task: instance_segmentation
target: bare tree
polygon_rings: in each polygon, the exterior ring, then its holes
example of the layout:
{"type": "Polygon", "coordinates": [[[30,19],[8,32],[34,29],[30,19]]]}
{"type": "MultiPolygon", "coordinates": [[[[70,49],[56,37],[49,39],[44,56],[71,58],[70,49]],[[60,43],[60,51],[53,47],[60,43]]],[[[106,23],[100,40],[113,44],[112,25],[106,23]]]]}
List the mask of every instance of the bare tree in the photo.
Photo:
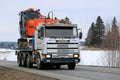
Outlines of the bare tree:
{"type": "Polygon", "coordinates": [[[107,29],[108,27],[107,31],[108,29],[104,42],[104,48],[105,48],[109,51],[106,51],[107,55],[106,58],[107,56],[107,61],[109,66],[112,67],[120,67],[120,33],[118,25],[117,27],[117,22],[115,16],[112,22],[111,29],[110,26],[107,25],[107,29]]]}

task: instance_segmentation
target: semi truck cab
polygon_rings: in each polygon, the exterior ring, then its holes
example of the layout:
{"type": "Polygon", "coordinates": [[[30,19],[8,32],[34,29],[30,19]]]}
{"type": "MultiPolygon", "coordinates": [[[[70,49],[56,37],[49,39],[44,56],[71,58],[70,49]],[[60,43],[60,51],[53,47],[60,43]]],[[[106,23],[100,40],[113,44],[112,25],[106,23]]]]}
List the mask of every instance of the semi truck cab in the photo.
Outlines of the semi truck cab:
{"type": "MultiPolygon", "coordinates": [[[[59,66],[67,64],[69,69],[74,69],[77,63],[80,62],[80,41],[79,41],[77,25],[71,24],[39,24],[39,25],[35,30],[35,32],[33,42],[35,44],[31,45],[34,46],[34,49],[37,53],[36,58],[39,54],[40,58],[40,63],[37,65],[44,64],[55,65],[59,65],[59,66]]],[[[39,65],[38,67],[40,67],[39,65]]]]}

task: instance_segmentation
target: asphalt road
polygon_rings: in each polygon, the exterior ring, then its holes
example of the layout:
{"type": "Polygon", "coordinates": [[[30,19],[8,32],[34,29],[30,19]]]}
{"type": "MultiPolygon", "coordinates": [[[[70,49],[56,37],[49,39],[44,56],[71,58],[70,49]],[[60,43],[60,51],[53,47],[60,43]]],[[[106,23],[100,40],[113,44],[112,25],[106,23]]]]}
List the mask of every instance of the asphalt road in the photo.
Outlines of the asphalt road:
{"type": "Polygon", "coordinates": [[[36,67],[32,68],[18,67],[16,62],[4,61],[0,61],[0,66],[4,66],[10,68],[11,68],[23,71],[32,73],[41,75],[51,77],[62,80],[120,80],[120,68],[112,68],[96,67],[91,67],[81,66],[77,66],[75,70],[69,70],[68,71],[67,66],[62,66],[61,69],[57,70],[58,69],[46,70],[38,70],[36,67]]]}

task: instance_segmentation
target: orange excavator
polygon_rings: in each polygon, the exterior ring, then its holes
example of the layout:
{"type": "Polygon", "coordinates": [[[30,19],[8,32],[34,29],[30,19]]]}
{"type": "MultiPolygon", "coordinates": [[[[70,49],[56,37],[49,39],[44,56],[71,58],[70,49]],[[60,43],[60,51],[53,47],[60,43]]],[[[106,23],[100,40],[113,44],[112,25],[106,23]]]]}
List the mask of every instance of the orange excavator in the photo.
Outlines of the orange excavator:
{"type": "Polygon", "coordinates": [[[49,12],[47,17],[42,15],[40,12],[40,9],[36,10],[33,9],[35,8],[30,8],[24,11],[22,11],[19,13],[20,19],[19,26],[20,24],[20,33],[21,37],[31,37],[33,35],[34,31],[34,30],[38,25],[39,24],[51,24],[52,23],[57,24],[60,22],[57,20],[53,19],[53,13],[52,11],[49,12]],[[50,17],[50,13],[52,16],[52,17],[50,17]]]}

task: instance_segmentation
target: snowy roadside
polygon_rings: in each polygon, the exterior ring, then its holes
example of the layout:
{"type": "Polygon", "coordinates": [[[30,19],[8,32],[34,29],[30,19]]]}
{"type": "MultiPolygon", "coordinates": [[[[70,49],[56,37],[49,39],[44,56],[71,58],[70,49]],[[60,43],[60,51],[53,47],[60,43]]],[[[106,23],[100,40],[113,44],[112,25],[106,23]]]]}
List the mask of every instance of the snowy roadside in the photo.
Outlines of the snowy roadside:
{"type": "MultiPolygon", "coordinates": [[[[95,50],[97,51],[93,50],[95,51],[91,50],[81,50],[80,54],[81,58],[81,62],[77,65],[83,65],[98,66],[109,66],[107,64],[107,60],[105,56],[105,52],[103,51],[95,50]]],[[[17,61],[17,56],[15,54],[15,50],[5,49],[0,49],[0,60],[11,61],[17,61]]]]}
{"type": "Polygon", "coordinates": [[[97,50],[81,50],[80,54],[81,60],[81,62],[77,65],[84,65],[97,66],[108,66],[107,61],[106,55],[105,51],[97,50]]]}
{"type": "Polygon", "coordinates": [[[14,50],[6,49],[0,49],[0,60],[11,61],[17,61],[17,56],[15,55],[15,51],[14,50]]]}

